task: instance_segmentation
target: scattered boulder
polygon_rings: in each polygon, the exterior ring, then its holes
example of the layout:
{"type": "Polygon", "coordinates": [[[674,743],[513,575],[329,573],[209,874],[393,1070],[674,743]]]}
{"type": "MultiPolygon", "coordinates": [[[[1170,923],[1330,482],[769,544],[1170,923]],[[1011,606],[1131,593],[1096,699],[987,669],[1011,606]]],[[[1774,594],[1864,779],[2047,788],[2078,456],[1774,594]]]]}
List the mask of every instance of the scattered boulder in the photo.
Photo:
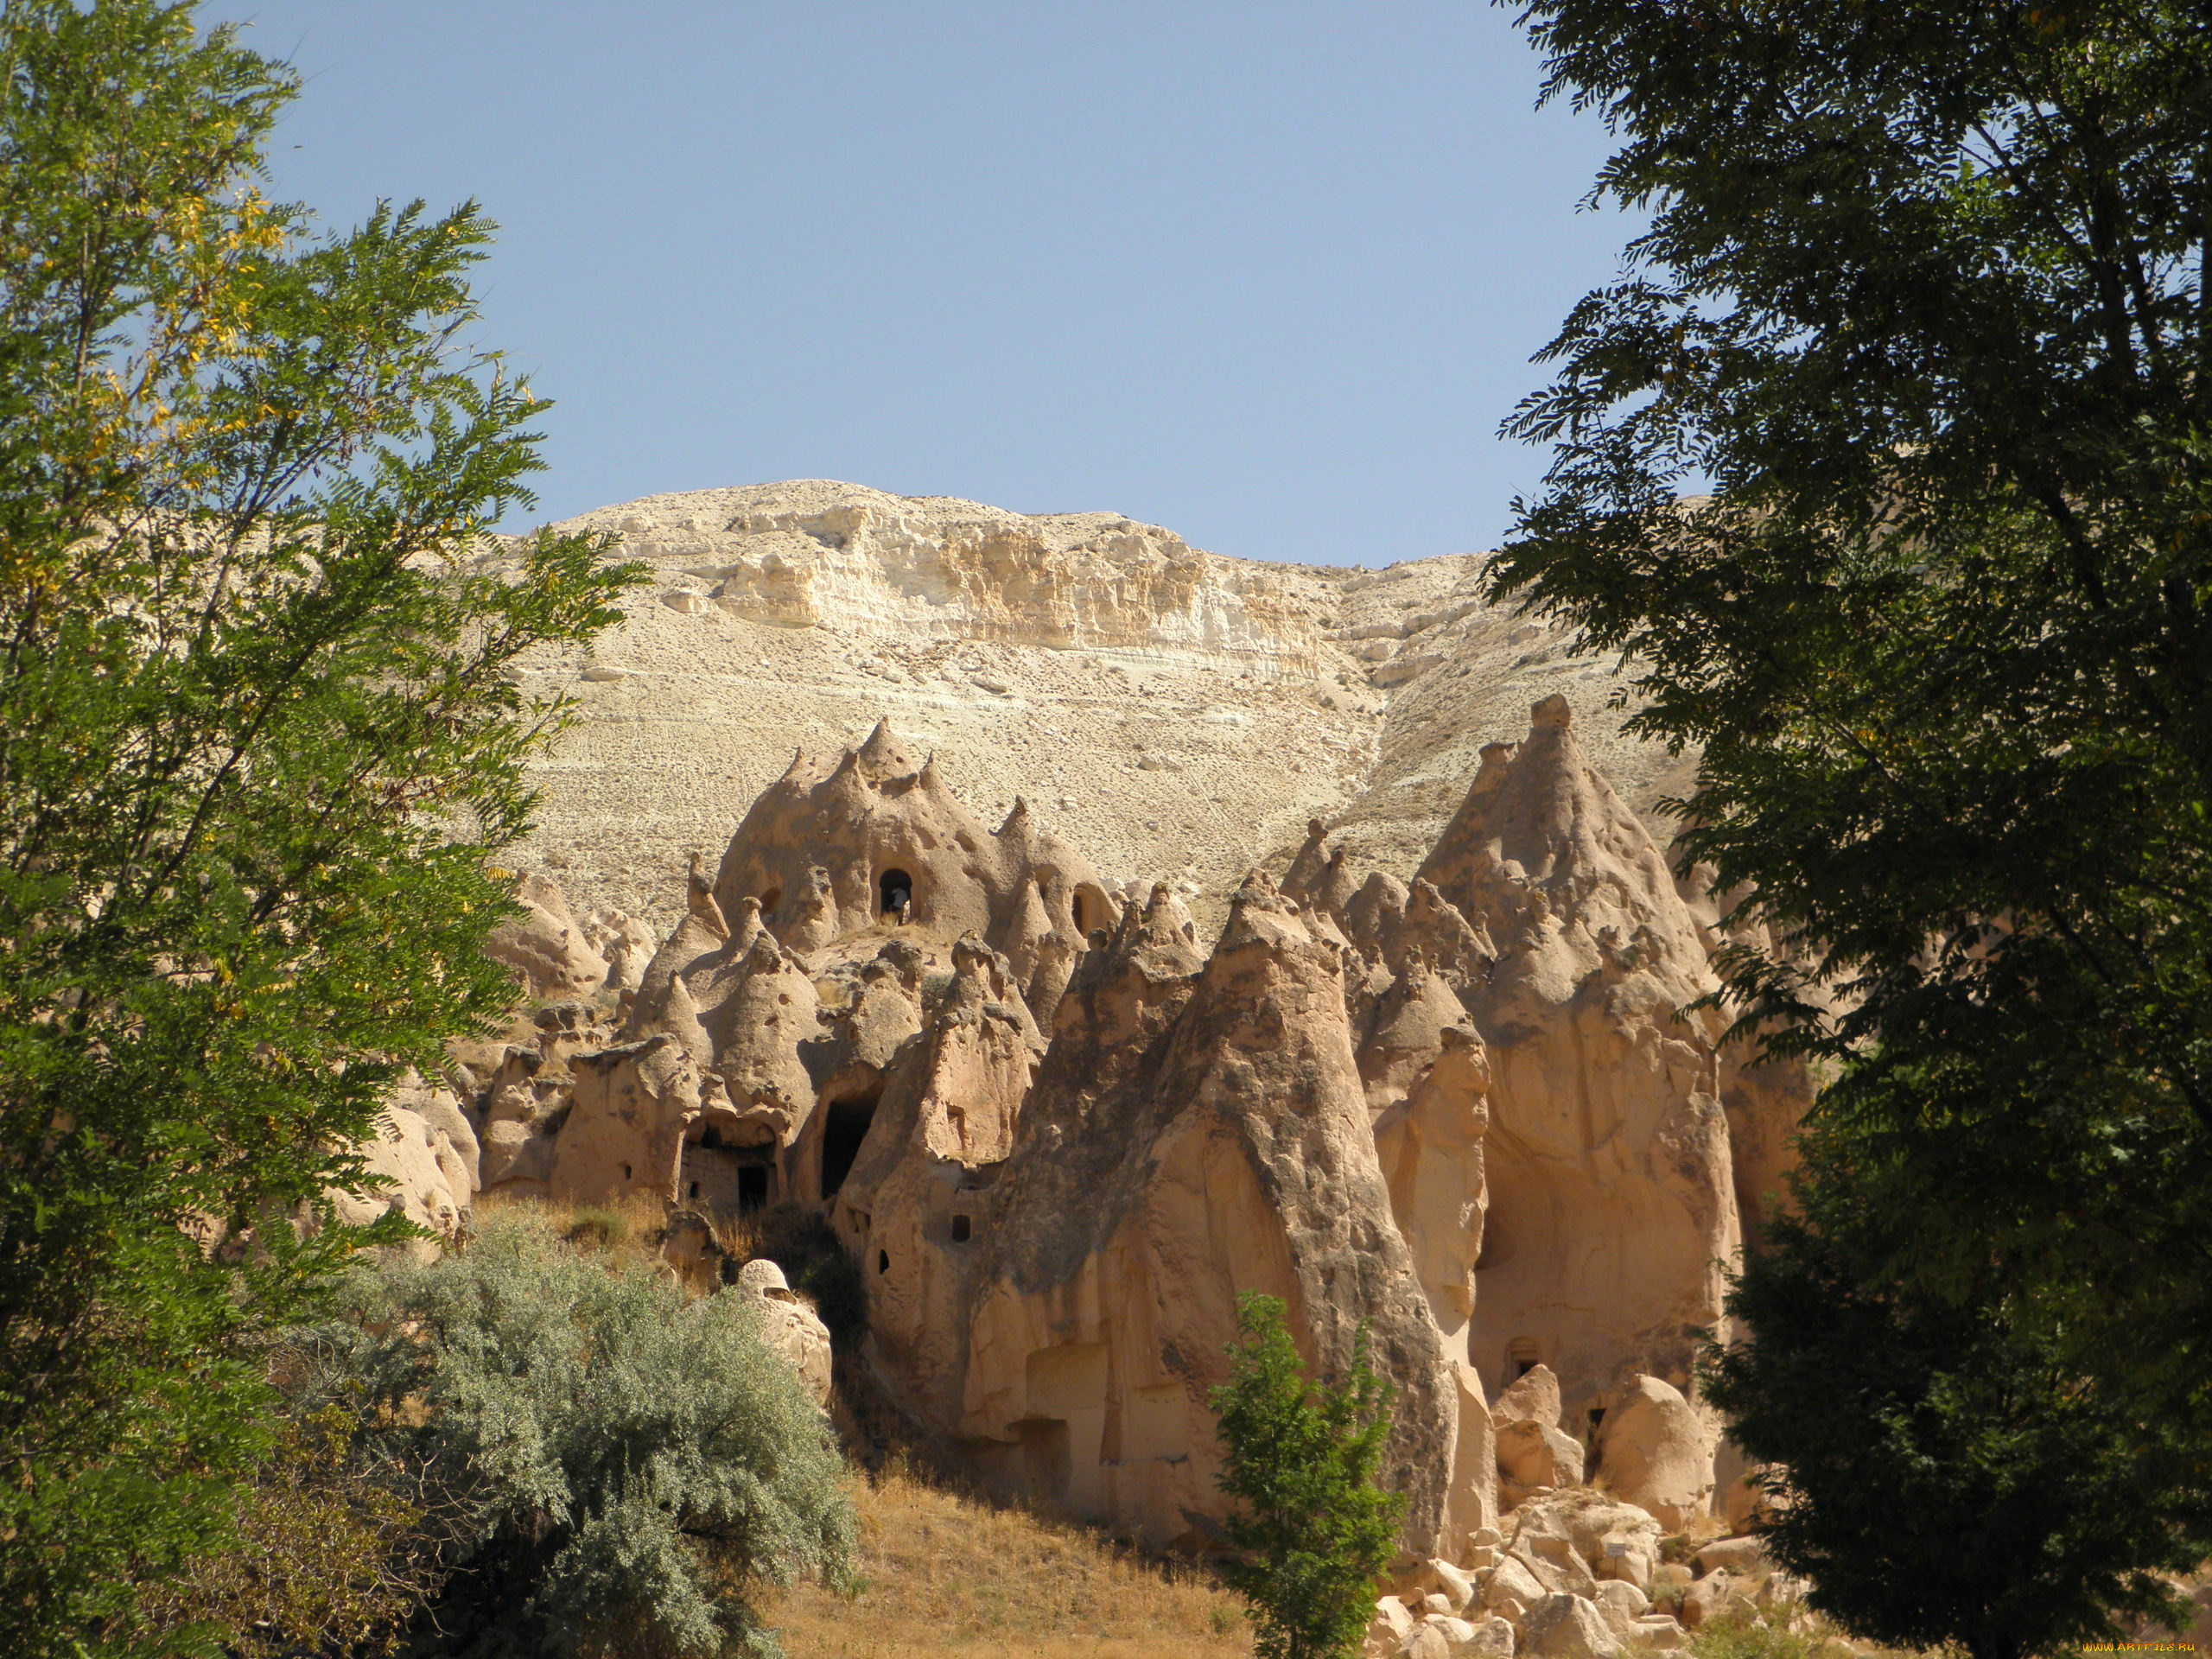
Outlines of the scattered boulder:
{"type": "Polygon", "coordinates": [[[1694,1630],[1701,1628],[1724,1610],[1735,1595],[1735,1583],[1729,1573],[1721,1569],[1698,1580],[1682,1590],[1679,1618],[1684,1628],[1694,1630]]]}
{"type": "Polygon", "coordinates": [[[758,1306],[762,1344],[788,1363],[822,1408],[828,1409],[831,1400],[833,1357],[830,1333],[817,1313],[791,1289],[780,1266],[762,1257],[747,1262],[740,1269],[735,1293],[758,1306]]]}
{"type": "Polygon", "coordinates": [[[1529,1608],[1552,1593],[1551,1586],[1535,1574],[1522,1557],[1509,1554],[1492,1570],[1482,1590],[1479,1604],[1483,1611],[1503,1618],[1517,1624],[1529,1608]]]}
{"type": "Polygon", "coordinates": [[[1394,1642],[1402,1643],[1409,1638],[1421,1622],[1400,1597],[1387,1595],[1377,1599],[1376,1623],[1394,1642]]]}
{"type": "Polygon", "coordinates": [[[1680,1530],[1709,1509],[1713,1486],[1714,1428],[1675,1387],[1657,1377],[1638,1373],[1631,1377],[1604,1418],[1599,1438],[1599,1483],[1606,1491],[1650,1513],[1671,1530],[1680,1530]]]}
{"type": "Polygon", "coordinates": [[[1530,1421],[1508,1424],[1495,1430],[1497,1463],[1503,1481],[1513,1496],[1521,1498],[1538,1491],[1580,1484],[1584,1472],[1584,1454],[1581,1444],[1546,1424],[1530,1421]]]}
{"type": "Polygon", "coordinates": [[[1600,1583],[1592,1599],[1611,1628],[1618,1635],[1635,1635],[1635,1625],[1649,1611],[1650,1601],[1642,1590],[1633,1584],[1624,1580],[1615,1580],[1600,1583]]]}
{"type": "Polygon", "coordinates": [[[1762,1567],[1766,1560],[1762,1541],[1755,1537],[1735,1537],[1707,1543],[1696,1552],[1693,1560],[1700,1576],[1722,1567],[1735,1573],[1749,1573],[1762,1567]]]}
{"type": "Polygon", "coordinates": [[[1557,1377],[1548,1366],[1539,1363],[1533,1365],[1498,1395],[1492,1409],[1493,1419],[1500,1425],[1535,1422],[1557,1428],[1560,1425],[1561,1405],[1560,1391],[1557,1377]]]}
{"type": "Polygon", "coordinates": [[[1428,1573],[1447,1603],[1446,1611],[1458,1614],[1464,1611],[1473,1601],[1477,1587],[1472,1576],[1451,1561],[1433,1558],[1428,1564],[1428,1573]]]}
{"type": "Polygon", "coordinates": [[[1561,1592],[1546,1596],[1531,1606],[1521,1621],[1519,1652],[1536,1659],[1610,1659],[1620,1650],[1620,1637],[1595,1604],[1582,1596],[1561,1592]]]}

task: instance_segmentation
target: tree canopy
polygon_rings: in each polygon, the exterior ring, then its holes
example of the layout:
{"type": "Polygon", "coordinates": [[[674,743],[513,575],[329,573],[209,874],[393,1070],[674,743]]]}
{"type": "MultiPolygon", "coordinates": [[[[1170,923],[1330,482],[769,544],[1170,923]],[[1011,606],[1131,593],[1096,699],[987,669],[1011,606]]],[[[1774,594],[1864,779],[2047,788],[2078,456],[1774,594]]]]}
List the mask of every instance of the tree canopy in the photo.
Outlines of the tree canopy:
{"type": "Polygon", "coordinates": [[[2212,191],[2212,15],[2182,3],[1535,0],[1523,16],[1547,62],[1547,93],[1600,113],[1620,140],[1594,194],[1649,214],[1618,283],[1582,300],[1545,355],[1557,372],[1506,429],[1554,448],[1545,486],[1491,568],[1497,593],[1525,598],[1631,664],[1633,729],[1700,756],[1680,850],[1743,900],[1741,943],[1721,963],[1741,1029],[1823,1069],[1810,1133],[1851,1192],[1883,1254],[1846,1253],[1870,1287],[1983,1313],[2117,1410],[2185,1437],[2162,1477],[2180,1497],[2202,1496],[2212,1474],[2212,297],[2205,288],[2212,191]]]}
{"type": "Polygon", "coordinates": [[[10,0],[0,13],[0,1645],[11,1654],[98,1652],[131,1640],[133,1585],[219,1540],[238,1473],[266,1443],[251,1338],[288,1316],[360,1238],[333,1226],[302,1239],[283,1220],[365,1178],[350,1148],[369,1132],[387,1082],[504,1008],[512,988],[478,947],[510,905],[493,856],[529,823],[524,761],[561,721],[563,699],[523,690],[512,670],[531,648],[583,641],[613,620],[630,574],[594,539],[546,533],[496,546],[485,532],[527,503],[541,402],[467,340],[476,316],[467,282],[493,231],[477,207],[381,207],[357,229],[327,234],[260,192],[262,150],[296,77],[161,0],[10,0]]]}

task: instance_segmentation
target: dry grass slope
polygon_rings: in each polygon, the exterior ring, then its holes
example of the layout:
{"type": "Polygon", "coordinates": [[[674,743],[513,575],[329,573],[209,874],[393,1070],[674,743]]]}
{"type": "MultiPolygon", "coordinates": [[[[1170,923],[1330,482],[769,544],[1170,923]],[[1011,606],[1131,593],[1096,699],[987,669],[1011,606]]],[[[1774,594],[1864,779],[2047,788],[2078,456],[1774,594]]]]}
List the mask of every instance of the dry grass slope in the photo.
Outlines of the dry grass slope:
{"type": "Polygon", "coordinates": [[[925,1483],[894,1467],[854,1490],[861,1528],[861,1593],[849,1601],[819,1583],[797,1586],[764,1610],[791,1659],[911,1659],[948,1655],[975,1659],[1188,1659],[1248,1655],[1251,1649],[1240,1602],[1199,1573],[1173,1571],[1066,1522],[991,1506],[925,1483]]]}

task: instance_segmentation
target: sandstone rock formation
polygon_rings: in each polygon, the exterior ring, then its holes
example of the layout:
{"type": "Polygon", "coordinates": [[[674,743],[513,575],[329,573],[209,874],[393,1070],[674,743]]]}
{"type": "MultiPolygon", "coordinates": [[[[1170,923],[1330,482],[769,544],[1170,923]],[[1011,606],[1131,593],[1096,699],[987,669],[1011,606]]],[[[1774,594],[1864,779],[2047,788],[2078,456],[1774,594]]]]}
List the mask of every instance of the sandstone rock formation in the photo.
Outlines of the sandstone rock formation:
{"type": "MultiPolygon", "coordinates": [[[[379,1116],[377,1135],[359,1149],[364,1167],[379,1188],[367,1197],[336,1192],[327,1194],[335,1219],[347,1226],[366,1225],[394,1210],[441,1239],[450,1242],[458,1236],[469,1201],[465,1167],[455,1154],[448,1136],[416,1112],[390,1105],[379,1116]]],[[[437,1245],[423,1241],[419,1253],[434,1255],[437,1245]]]]}
{"type": "Polygon", "coordinates": [[[1454,806],[1480,743],[1516,728],[1529,702],[1555,690],[1572,698],[1599,764],[1639,809],[1676,788],[1682,767],[1657,747],[1623,737],[1606,701],[1618,683],[1609,661],[1577,653],[1565,632],[1481,597],[1479,556],[1417,559],[1374,570],[1287,566],[1199,552],[1170,532],[1110,513],[1027,516],[970,502],[896,496],[851,484],[804,480],[653,497],[584,514],[566,527],[619,532],[653,580],[590,652],[543,651],[519,665],[531,689],[572,692],[581,718],[533,779],[544,793],[531,854],[581,907],[617,905],[664,935],[674,921],[688,855],[722,845],[738,810],[824,733],[859,733],[886,713],[994,817],[1024,796],[1038,811],[1081,806],[1083,845],[1116,878],[1164,876],[1205,902],[1209,933],[1245,868],[1296,846],[1307,819],[1323,816],[1352,842],[1348,864],[1411,871],[1454,806]]]}
{"type": "Polygon", "coordinates": [[[1448,904],[1495,941],[1501,954],[1468,1002],[1489,1053],[1491,1122],[1484,1143],[1490,1198],[1476,1292],[1475,1363],[1497,1386],[1540,1359],[1560,1378],[1570,1417],[1585,1418],[1637,1369],[1688,1382],[1694,1330],[1721,1324],[1722,1268],[1740,1245],[1729,1122],[1719,1101],[1713,1025],[1681,1009],[1713,988],[1704,943],[1650,835],[1581,753],[1564,699],[1538,703],[1526,741],[1488,747],[1465,800],[1419,873],[1448,904]]]}
{"type": "Polygon", "coordinates": [[[1445,1528],[1458,1435],[1456,1378],[1392,1216],[1364,1106],[1346,1017],[1340,947],[1315,935],[1297,908],[1257,876],[1243,887],[1210,960],[1193,973],[1191,948],[1156,901],[1068,991],[1055,1038],[1071,1041],[1071,1064],[1041,1081],[1006,1173],[975,1296],[958,1431],[973,1452],[1009,1484],[1168,1540],[1184,1535],[1191,1516],[1220,1513],[1219,1455],[1205,1390],[1224,1380],[1240,1290],[1281,1295],[1312,1362],[1333,1371],[1348,1363],[1357,1321],[1370,1323],[1376,1363],[1397,1401],[1388,1478],[1408,1497],[1408,1538],[1440,1538],[1445,1528]],[[1110,1045],[1123,1064],[1076,1058],[1110,1045]]]}
{"type": "Polygon", "coordinates": [[[790,1364],[820,1406],[828,1410],[832,1389],[832,1354],[830,1333],[817,1314],[790,1287],[781,1268],[772,1261],[758,1259],[745,1263],[740,1270],[735,1292],[757,1306],[763,1344],[790,1364]]]}
{"type": "Polygon", "coordinates": [[[607,982],[609,963],[592,948],[556,883],[540,873],[525,878],[515,897],[524,913],[499,928],[486,943],[486,954],[513,970],[532,1000],[577,995],[599,989],[607,982]]]}
{"type": "MultiPolygon", "coordinates": [[[[1407,1558],[1431,1563],[1394,1639],[1459,1650],[1536,1626],[1544,1643],[1662,1638],[1648,1607],[1661,1524],[1686,1525],[1714,1502],[1716,1426],[1686,1395],[1690,1327],[1718,1322],[1719,1270],[1739,1241],[1736,1141],[1773,1164],[1790,1091],[1726,1070],[1715,1020],[1681,1010],[1708,989],[1716,923],[1683,899],[1649,833],[1582,753],[1566,702],[1548,698],[1521,744],[1491,746],[1454,817],[1409,880],[1361,867],[1342,835],[1315,822],[1278,886],[1255,869],[1204,936],[1173,886],[1109,880],[1021,798],[990,829],[938,765],[884,722],[836,756],[796,755],[743,815],[717,863],[693,860],[656,949],[603,915],[553,942],[605,950],[598,988],[544,1005],[511,1040],[455,1053],[456,1102],[418,1088],[416,1122],[444,1110],[475,1133],[475,1180],[485,1192],[595,1204],[639,1197],[671,1208],[666,1256],[704,1287],[723,1277],[718,1221],[780,1199],[820,1208],[868,1286],[868,1332],[856,1356],[895,1402],[993,1486],[1171,1542],[1202,1543],[1224,1510],[1209,1389],[1226,1377],[1240,1293],[1281,1297],[1302,1355],[1321,1373],[1341,1369],[1363,1323],[1395,1401],[1386,1478],[1408,1497],[1407,1558]]],[[[530,901],[551,923],[574,913],[550,881],[530,901]]],[[[1075,608],[1071,638],[1109,613],[1075,608]]],[[[589,966],[542,981],[576,988],[589,966]]]]}
{"type": "Polygon", "coordinates": [[[1659,1378],[1638,1375],[1620,1389],[1605,1415],[1599,1443],[1600,1480],[1605,1490],[1625,1502],[1639,1506],[1672,1529],[1680,1529],[1709,1509],[1714,1488],[1713,1456],[1718,1429],[1675,1389],[1659,1378]]]}
{"type": "Polygon", "coordinates": [[[1116,907],[1080,852],[1034,820],[1020,798],[994,834],[950,790],[932,762],[917,763],[884,721],[864,743],[830,765],[809,765],[803,753],[753,804],[736,830],[714,881],[713,898],[726,917],[746,898],[757,899],[762,925],[784,931],[796,949],[817,950],[847,934],[869,931],[893,913],[942,937],[973,932],[999,949],[1035,956],[1045,939],[1056,935],[1077,950],[1091,929],[1111,925],[1116,907]]]}

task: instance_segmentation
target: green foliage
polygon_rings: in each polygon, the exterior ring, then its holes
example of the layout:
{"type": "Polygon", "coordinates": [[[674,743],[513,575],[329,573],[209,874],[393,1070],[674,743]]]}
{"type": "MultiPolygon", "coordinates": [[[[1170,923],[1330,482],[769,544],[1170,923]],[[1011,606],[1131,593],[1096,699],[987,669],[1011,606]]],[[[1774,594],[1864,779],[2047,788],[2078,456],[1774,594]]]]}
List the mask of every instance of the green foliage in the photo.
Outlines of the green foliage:
{"type": "Polygon", "coordinates": [[[1242,1508],[1226,1528],[1230,1541],[1246,1557],[1224,1569],[1229,1583],[1247,1599],[1260,1653],[1270,1659],[1334,1659],[1357,1651],[1373,1614],[1376,1578],[1393,1557],[1404,1498],[1378,1491],[1374,1483],[1389,1429],[1387,1387],[1370,1368],[1367,1333],[1362,1329],[1348,1373],[1340,1383],[1310,1384],[1285,1323],[1286,1306],[1279,1299],[1248,1293],[1238,1299],[1241,1341],[1229,1349],[1233,1363],[1230,1380],[1211,1395],[1226,1456],[1218,1484],[1242,1508]]]}
{"type": "Polygon", "coordinates": [[[1955,1642],[1979,1659],[2061,1652],[2125,1637],[2127,1618],[2172,1611],[2169,1592],[2153,1573],[2190,1570],[2212,1524],[2212,1498],[2202,1482],[2172,1477],[2192,1456],[2189,1426],[2139,1416],[2130,1399],[2082,1372],[1993,1273],[1972,1297],[1934,1296],[1889,1279],[1881,1266],[1902,1242],[1860,1208],[1862,1195],[1817,1141],[1796,1183],[1800,1213],[1781,1217],[1733,1286],[1728,1310],[1758,1337],[1708,1354],[1700,1380],[1704,1395],[1733,1420],[1732,1435],[1751,1458],[1787,1466],[1769,1481],[1781,1503],[1762,1535],[1771,1559],[1812,1581],[1811,1604],[1859,1636],[1917,1649],[1955,1642]]]}
{"type": "Polygon", "coordinates": [[[632,1230],[629,1217],[618,1209],[594,1206],[575,1209],[569,1214],[563,1236],[568,1243],[603,1249],[615,1249],[631,1242],[632,1230]]]}
{"type": "Polygon", "coordinates": [[[280,1422],[271,1452],[255,1473],[237,1512],[238,1536],[229,1548],[188,1563],[182,1572],[152,1586],[141,1597],[150,1626],[170,1643],[187,1646],[195,1636],[226,1637],[226,1652],[242,1659],[289,1659],[302,1652],[341,1651],[349,1659],[376,1659],[391,1652],[403,1627],[441,1580],[423,1507],[405,1495],[410,1471],[363,1458],[358,1415],[333,1401],[310,1411],[288,1413],[280,1422]]]}
{"type": "Polygon", "coordinates": [[[1851,1659],[1855,1650],[1828,1635],[1783,1629],[1732,1611],[1712,1618],[1688,1635],[1684,1644],[1694,1659],[1851,1659]]]}
{"type": "MultiPolygon", "coordinates": [[[[1491,569],[1498,594],[1521,595],[1633,665],[1637,731],[1700,753],[1683,845],[1726,891],[1748,887],[1739,945],[1721,963],[1739,1027],[1828,1071],[1815,1116],[1886,1255],[1839,1244],[1871,1295],[1996,1319],[2028,1357],[2078,1377],[2098,1408],[2159,1426],[2177,1455],[2139,1471],[2144,1510],[2196,1529],[2212,1465],[2212,322],[2204,277],[2212,187],[2212,29],[2199,10],[2165,4],[1643,4],[1640,0],[1537,0],[1526,13],[1556,94],[1602,111],[1622,141],[1599,190],[1653,215],[1620,283],[1583,300],[1547,353],[1559,374],[1508,426],[1555,449],[1546,486],[1491,569]]],[[[2087,1611],[2104,1580],[2074,1587],[2087,1611]]]]}
{"type": "Polygon", "coordinates": [[[498,1213],[465,1251],[426,1264],[397,1261],[356,1279],[346,1319],[316,1332],[321,1390],[361,1408],[367,1446],[386,1467],[419,1470],[421,1507],[438,1522],[445,1585],[408,1631],[407,1652],[445,1656],[702,1656],[778,1651],[750,1605],[756,1586],[806,1570],[842,1573],[854,1536],[842,1465],[828,1421],[786,1364],[761,1346],[751,1305],[735,1294],[687,1301],[681,1289],[646,1266],[618,1269],[559,1240],[543,1217],[526,1211],[498,1213]]]}
{"type": "Polygon", "coordinates": [[[487,858],[527,824],[522,763],[563,717],[560,702],[524,696],[505,671],[534,645],[582,642],[611,620],[629,575],[592,539],[541,535],[518,552],[488,557],[479,532],[528,500],[538,401],[458,342],[475,319],[466,280],[492,229],[476,210],[379,209],[359,229],[315,240],[302,210],[270,204],[255,189],[263,143],[296,78],[158,0],[10,0],[0,12],[0,1651],[29,1656],[130,1645],[136,1586],[220,1541],[237,1482],[270,1446],[256,1335],[291,1317],[361,1237],[262,1226],[251,1251],[200,1248],[365,1180],[351,1154],[399,1067],[434,1068],[447,1037],[480,1027],[512,993],[478,944],[510,906],[487,858]]]}

